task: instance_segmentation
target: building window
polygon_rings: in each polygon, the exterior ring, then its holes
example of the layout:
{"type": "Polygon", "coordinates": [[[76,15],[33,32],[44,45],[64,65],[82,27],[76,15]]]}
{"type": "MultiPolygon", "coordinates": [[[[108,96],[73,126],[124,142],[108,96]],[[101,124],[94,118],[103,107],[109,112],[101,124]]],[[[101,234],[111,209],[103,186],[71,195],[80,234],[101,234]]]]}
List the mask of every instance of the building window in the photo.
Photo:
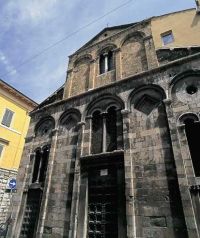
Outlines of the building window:
{"type": "Polygon", "coordinates": [[[10,127],[11,123],[14,113],[14,112],[6,108],[3,118],[1,124],[5,126],[10,127]]]}
{"type": "Polygon", "coordinates": [[[4,146],[1,144],[0,145],[0,158],[1,158],[3,151],[4,146]]]}
{"type": "Polygon", "coordinates": [[[113,62],[113,52],[111,51],[104,53],[100,55],[100,64],[99,62],[100,68],[100,74],[102,74],[112,70],[114,65],[113,62]]]}
{"type": "Polygon", "coordinates": [[[46,176],[47,168],[48,164],[49,152],[49,146],[45,146],[42,151],[38,150],[36,151],[35,155],[35,159],[33,172],[32,183],[42,183],[44,185],[45,180],[46,176]]]}
{"type": "Polygon", "coordinates": [[[117,149],[117,118],[116,109],[115,107],[111,107],[106,111],[108,112],[100,113],[99,111],[95,111],[93,114],[92,119],[92,146],[91,150],[92,154],[94,154],[113,151],[117,149]]]}
{"type": "Polygon", "coordinates": [[[174,37],[172,31],[167,31],[169,32],[162,33],[161,36],[163,44],[164,45],[170,44],[170,43],[174,42],[174,37]]]}
{"type": "Polygon", "coordinates": [[[185,129],[188,143],[190,151],[190,153],[193,165],[195,176],[199,177],[200,175],[200,169],[199,152],[199,144],[197,139],[196,139],[200,132],[200,122],[195,122],[193,119],[189,118],[187,120],[186,118],[184,122],[185,126],[185,129]]]}

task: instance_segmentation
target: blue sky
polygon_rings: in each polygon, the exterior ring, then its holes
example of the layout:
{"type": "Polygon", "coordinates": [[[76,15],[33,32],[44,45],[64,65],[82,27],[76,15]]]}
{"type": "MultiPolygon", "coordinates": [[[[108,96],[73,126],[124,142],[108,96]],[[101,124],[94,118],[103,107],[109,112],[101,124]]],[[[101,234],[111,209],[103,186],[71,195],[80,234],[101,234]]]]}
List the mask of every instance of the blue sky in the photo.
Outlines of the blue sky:
{"type": "Polygon", "coordinates": [[[0,78],[2,79],[23,93],[37,102],[41,102],[58,88],[65,82],[68,60],[68,56],[83,45],[100,31],[107,26],[111,26],[125,24],[141,20],[149,17],[189,8],[195,7],[195,0],[134,0],[130,1],[126,0],[51,0],[2,0],[0,4],[0,78]],[[128,3],[94,23],[72,35],[72,33],[116,8],[124,3],[128,3]],[[41,54],[42,51],[65,37],[65,40],[41,54]]]}

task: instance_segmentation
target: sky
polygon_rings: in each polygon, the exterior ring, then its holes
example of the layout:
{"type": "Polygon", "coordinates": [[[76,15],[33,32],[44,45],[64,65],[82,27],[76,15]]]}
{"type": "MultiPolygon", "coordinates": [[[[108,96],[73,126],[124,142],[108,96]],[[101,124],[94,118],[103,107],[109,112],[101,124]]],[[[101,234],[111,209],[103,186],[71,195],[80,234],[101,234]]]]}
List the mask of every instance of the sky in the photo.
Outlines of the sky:
{"type": "Polygon", "coordinates": [[[0,78],[38,103],[42,102],[65,82],[68,60],[68,56],[74,52],[93,37],[106,27],[136,22],[147,18],[185,9],[195,7],[195,0],[99,0],[9,0],[0,0],[0,78]]]}

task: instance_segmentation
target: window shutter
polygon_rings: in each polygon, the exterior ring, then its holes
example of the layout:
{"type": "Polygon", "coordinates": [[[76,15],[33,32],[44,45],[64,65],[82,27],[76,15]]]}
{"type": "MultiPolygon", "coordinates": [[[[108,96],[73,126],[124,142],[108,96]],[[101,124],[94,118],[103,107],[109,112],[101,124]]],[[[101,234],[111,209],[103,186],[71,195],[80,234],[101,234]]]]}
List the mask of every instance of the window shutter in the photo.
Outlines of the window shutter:
{"type": "Polygon", "coordinates": [[[10,111],[12,110],[6,109],[2,120],[2,124],[8,127],[10,127],[10,126],[14,112],[10,111]]]}

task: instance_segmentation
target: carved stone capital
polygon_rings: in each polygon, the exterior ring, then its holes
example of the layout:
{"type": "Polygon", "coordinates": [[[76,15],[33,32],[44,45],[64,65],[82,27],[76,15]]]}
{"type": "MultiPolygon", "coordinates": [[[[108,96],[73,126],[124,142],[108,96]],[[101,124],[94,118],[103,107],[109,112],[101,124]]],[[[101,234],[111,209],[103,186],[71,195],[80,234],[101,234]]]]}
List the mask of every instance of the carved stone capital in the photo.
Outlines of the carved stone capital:
{"type": "Polygon", "coordinates": [[[116,53],[121,51],[121,48],[116,48],[112,50],[114,51],[112,52],[115,52],[116,53]]]}
{"type": "Polygon", "coordinates": [[[172,102],[171,99],[168,98],[163,100],[164,104],[168,106],[169,104],[170,106],[172,102]]]}
{"type": "Polygon", "coordinates": [[[53,136],[57,133],[59,129],[57,128],[53,129],[51,132],[51,136],[53,136]]]}
{"type": "Polygon", "coordinates": [[[131,112],[127,109],[123,109],[122,111],[121,109],[121,114],[123,115],[127,115],[131,112]]]}
{"type": "Polygon", "coordinates": [[[91,115],[87,116],[85,118],[86,120],[90,120],[94,117],[91,115]]]}
{"type": "Polygon", "coordinates": [[[81,126],[85,125],[85,122],[83,121],[81,121],[77,123],[78,128],[79,127],[83,127],[81,126]]]}
{"type": "Polygon", "coordinates": [[[191,187],[190,185],[190,189],[189,187],[190,191],[195,192],[199,191],[198,192],[200,191],[200,185],[192,185],[191,187]]]}

